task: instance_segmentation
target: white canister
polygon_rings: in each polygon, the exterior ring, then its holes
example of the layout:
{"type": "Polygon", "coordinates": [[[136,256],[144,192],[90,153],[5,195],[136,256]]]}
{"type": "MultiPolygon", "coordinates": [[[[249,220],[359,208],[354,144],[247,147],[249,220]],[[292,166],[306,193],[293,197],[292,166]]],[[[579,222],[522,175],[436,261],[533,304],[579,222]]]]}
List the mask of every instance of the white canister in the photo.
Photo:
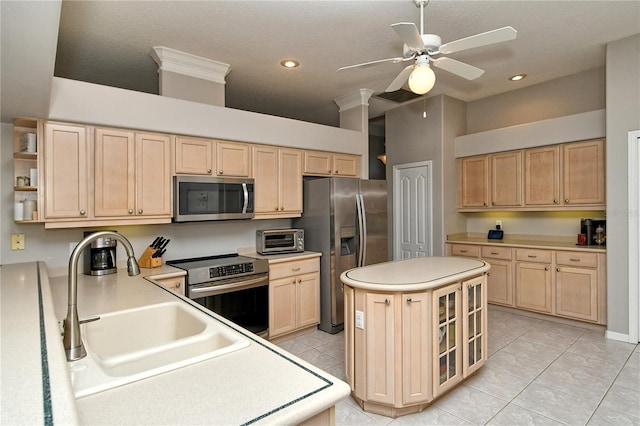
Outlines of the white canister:
{"type": "Polygon", "coordinates": [[[14,203],[14,220],[16,221],[20,221],[24,219],[24,203],[22,202],[18,202],[14,203]]]}
{"type": "Polygon", "coordinates": [[[36,134],[34,133],[26,133],[21,136],[21,151],[26,152],[35,153],[36,151],[36,134]]]}
{"type": "Polygon", "coordinates": [[[34,187],[37,187],[37,169],[35,168],[31,168],[30,171],[30,185],[34,187]]]}
{"type": "Polygon", "coordinates": [[[34,200],[25,200],[23,203],[24,205],[23,220],[33,220],[33,212],[36,211],[36,201],[34,200]]]}

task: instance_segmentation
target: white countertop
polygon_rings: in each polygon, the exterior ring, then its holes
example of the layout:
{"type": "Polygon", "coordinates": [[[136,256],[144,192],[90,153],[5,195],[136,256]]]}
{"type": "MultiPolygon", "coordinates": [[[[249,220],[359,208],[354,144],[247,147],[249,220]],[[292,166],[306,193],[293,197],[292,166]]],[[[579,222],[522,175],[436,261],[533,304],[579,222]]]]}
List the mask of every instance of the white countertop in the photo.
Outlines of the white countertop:
{"type": "Polygon", "coordinates": [[[459,257],[420,257],[381,263],[353,269],[343,272],[340,278],[343,283],[352,287],[366,289],[382,291],[417,291],[435,288],[457,281],[462,280],[485,273],[490,269],[490,265],[482,260],[459,257]]]}
{"type": "Polygon", "coordinates": [[[474,233],[468,234],[458,234],[448,235],[446,243],[459,244],[486,245],[515,247],[524,248],[547,249],[573,251],[582,251],[589,252],[606,253],[606,246],[601,246],[593,245],[589,246],[583,245],[577,245],[574,238],[564,238],[548,236],[524,235],[509,235],[505,234],[504,238],[500,240],[492,239],[488,239],[486,235],[474,233]]]}
{"type": "Polygon", "coordinates": [[[255,247],[249,248],[242,248],[238,249],[238,254],[254,258],[268,260],[269,264],[274,264],[291,261],[308,259],[311,258],[319,257],[323,254],[319,252],[308,251],[293,253],[276,254],[262,255],[256,252],[255,247]]]}
{"type": "MultiPolygon", "coordinates": [[[[66,276],[48,279],[43,262],[40,274],[44,308],[43,319],[48,352],[41,357],[39,330],[40,316],[37,302],[38,284],[36,262],[24,264],[2,266],[0,286],[2,293],[2,424],[42,424],[45,416],[52,415],[53,423],[84,424],[296,424],[324,410],[350,394],[349,386],[289,353],[211,313],[212,318],[247,338],[251,343],[247,348],[116,388],[78,399],[74,398],[57,321],[66,315],[66,276]],[[43,383],[50,381],[52,408],[43,407],[43,383]],[[49,362],[47,375],[40,366],[43,358],[49,362]],[[5,328],[15,330],[5,334],[5,328]]],[[[144,279],[145,276],[164,276],[182,272],[167,266],[143,270],[140,276],[130,277],[121,269],[117,274],[100,277],[78,275],[78,310],[81,317],[179,299],[187,303],[194,303],[144,279]]]]}

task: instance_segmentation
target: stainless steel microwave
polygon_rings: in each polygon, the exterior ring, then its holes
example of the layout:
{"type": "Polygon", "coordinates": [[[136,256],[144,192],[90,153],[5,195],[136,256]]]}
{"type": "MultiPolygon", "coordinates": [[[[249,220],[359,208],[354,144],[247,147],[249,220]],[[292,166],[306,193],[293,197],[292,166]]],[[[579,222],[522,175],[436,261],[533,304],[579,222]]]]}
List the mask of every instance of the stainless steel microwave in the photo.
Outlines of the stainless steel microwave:
{"type": "Polygon", "coordinates": [[[273,254],[299,252],[304,252],[304,229],[270,229],[268,230],[256,230],[256,251],[260,254],[273,254]]]}
{"type": "Polygon", "coordinates": [[[250,219],[254,217],[254,180],[250,178],[224,178],[193,176],[174,176],[173,184],[174,198],[174,222],[203,221],[239,219],[250,219]]]}

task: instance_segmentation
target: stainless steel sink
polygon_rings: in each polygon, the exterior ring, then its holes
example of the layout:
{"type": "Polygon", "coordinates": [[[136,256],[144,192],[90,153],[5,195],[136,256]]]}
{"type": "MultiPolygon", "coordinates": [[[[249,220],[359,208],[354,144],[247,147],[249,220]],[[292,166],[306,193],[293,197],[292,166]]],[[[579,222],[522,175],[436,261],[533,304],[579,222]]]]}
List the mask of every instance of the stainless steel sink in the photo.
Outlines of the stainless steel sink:
{"type": "Polygon", "coordinates": [[[247,339],[211,317],[193,308],[184,302],[168,302],[138,308],[114,312],[101,315],[99,320],[81,325],[82,336],[88,356],[80,360],[69,363],[71,375],[76,397],[81,397],[219,356],[247,347],[251,343],[247,339]]]}

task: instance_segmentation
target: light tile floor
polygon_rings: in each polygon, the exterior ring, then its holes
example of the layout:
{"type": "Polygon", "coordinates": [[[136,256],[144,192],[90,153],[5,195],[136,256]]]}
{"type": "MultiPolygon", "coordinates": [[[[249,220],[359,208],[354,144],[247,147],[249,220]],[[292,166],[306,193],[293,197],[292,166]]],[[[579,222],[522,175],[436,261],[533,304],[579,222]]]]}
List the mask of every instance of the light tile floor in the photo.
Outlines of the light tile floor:
{"type": "MultiPolygon", "coordinates": [[[[474,376],[421,412],[394,419],[362,411],[350,396],[336,405],[336,425],[343,425],[563,425],[640,425],[640,346],[609,340],[602,333],[501,311],[490,307],[488,312],[489,324],[489,358],[486,365],[474,376]]],[[[344,381],[344,333],[333,335],[317,330],[312,333],[281,343],[281,347],[344,381]]]]}

